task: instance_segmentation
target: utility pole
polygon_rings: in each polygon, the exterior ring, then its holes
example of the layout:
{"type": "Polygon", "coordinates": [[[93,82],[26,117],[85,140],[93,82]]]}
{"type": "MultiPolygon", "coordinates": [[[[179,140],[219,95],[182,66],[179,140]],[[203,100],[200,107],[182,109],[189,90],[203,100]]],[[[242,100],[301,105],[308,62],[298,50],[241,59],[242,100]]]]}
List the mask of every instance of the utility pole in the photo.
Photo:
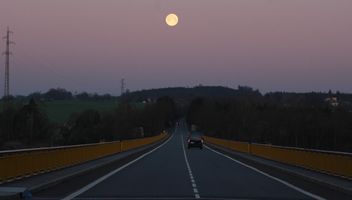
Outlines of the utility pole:
{"type": "Polygon", "coordinates": [[[125,92],[125,80],[123,77],[121,80],[121,97],[125,92]]]}
{"type": "Polygon", "coordinates": [[[12,55],[12,53],[10,50],[10,45],[15,43],[11,41],[10,40],[10,34],[14,33],[8,29],[10,28],[8,27],[7,26],[6,36],[5,36],[2,38],[6,40],[6,48],[4,53],[2,54],[5,55],[5,77],[4,94],[4,100],[8,101],[8,99],[10,95],[10,74],[9,70],[10,71],[9,67],[10,63],[10,55],[12,55]]]}

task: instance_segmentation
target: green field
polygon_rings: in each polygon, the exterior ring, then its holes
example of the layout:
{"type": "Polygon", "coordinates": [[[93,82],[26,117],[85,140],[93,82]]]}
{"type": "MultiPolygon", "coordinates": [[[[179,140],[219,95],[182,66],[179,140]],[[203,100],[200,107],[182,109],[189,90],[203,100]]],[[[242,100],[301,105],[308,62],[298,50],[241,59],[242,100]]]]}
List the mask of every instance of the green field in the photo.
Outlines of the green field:
{"type": "Polygon", "coordinates": [[[115,100],[106,100],[92,101],[70,100],[58,100],[54,101],[46,101],[43,106],[49,118],[52,122],[56,122],[61,123],[67,120],[72,113],[81,112],[88,109],[92,109],[100,111],[111,111],[117,107],[117,101],[115,100]]]}
{"type": "MultiPolygon", "coordinates": [[[[69,117],[71,114],[81,112],[90,109],[92,109],[103,112],[106,111],[112,111],[118,107],[118,100],[54,100],[52,101],[42,101],[38,103],[41,108],[45,111],[49,118],[50,122],[63,123],[70,118],[69,117]]],[[[28,104],[28,101],[22,101],[16,100],[18,101],[12,101],[13,105],[18,108],[22,107],[23,105],[28,104]]],[[[145,104],[139,103],[132,103],[132,105],[139,109],[143,108],[145,104]]],[[[0,110],[4,109],[3,108],[3,103],[4,102],[0,101],[0,110]]]]}
{"type": "MultiPolygon", "coordinates": [[[[100,111],[111,111],[115,109],[118,104],[116,100],[55,100],[53,101],[45,101],[39,103],[40,107],[45,110],[49,118],[52,122],[62,123],[69,119],[69,116],[73,113],[81,112],[88,109],[92,109],[100,111]]],[[[28,103],[27,101],[13,101],[13,105],[16,107],[20,107],[28,103]]],[[[0,109],[2,110],[4,102],[0,101],[0,109]]]]}

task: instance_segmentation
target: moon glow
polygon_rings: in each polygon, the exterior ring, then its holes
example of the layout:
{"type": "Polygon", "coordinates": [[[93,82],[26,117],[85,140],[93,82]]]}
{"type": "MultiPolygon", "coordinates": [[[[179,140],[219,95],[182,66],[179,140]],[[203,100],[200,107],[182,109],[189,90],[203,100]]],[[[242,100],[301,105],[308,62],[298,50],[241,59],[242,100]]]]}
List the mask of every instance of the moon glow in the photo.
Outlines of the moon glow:
{"type": "Polygon", "coordinates": [[[178,23],[178,16],[176,14],[170,13],[172,14],[168,14],[165,19],[166,24],[171,27],[176,26],[178,23]]]}

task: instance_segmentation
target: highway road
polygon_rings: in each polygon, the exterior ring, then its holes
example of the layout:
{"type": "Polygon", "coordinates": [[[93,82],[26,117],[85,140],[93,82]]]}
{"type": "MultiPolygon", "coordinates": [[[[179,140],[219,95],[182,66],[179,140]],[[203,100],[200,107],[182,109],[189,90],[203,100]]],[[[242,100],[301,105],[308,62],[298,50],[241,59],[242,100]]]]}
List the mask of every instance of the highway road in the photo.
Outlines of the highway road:
{"type": "Polygon", "coordinates": [[[67,200],[74,199],[198,199],[283,199],[324,199],[298,186],[295,186],[277,177],[272,176],[255,168],[242,163],[208,147],[202,149],[187,149],[185,144],[188,131],[185,124],[181,123],[169,139],[153,150],[115,169],[104,175],[89,181],[83,181],[71,183],[67,183],[49,190],[36,194],[34,199],[63,199],[67,200]]]}

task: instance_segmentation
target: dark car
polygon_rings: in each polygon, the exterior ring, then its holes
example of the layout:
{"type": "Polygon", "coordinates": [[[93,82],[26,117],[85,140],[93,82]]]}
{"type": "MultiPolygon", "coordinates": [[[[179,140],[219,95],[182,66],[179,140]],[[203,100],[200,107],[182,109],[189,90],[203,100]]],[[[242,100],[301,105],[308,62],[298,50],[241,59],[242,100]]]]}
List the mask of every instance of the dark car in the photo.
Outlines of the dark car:
{"type": "Polygon", "coordinates": [[[190,149],[192,147],[197,147],[201,149],[203,148],[203,139],[201,135],[195,134],[191,134],[188,138],[187,142],[188,144],[188,149],[190,149]]]}

